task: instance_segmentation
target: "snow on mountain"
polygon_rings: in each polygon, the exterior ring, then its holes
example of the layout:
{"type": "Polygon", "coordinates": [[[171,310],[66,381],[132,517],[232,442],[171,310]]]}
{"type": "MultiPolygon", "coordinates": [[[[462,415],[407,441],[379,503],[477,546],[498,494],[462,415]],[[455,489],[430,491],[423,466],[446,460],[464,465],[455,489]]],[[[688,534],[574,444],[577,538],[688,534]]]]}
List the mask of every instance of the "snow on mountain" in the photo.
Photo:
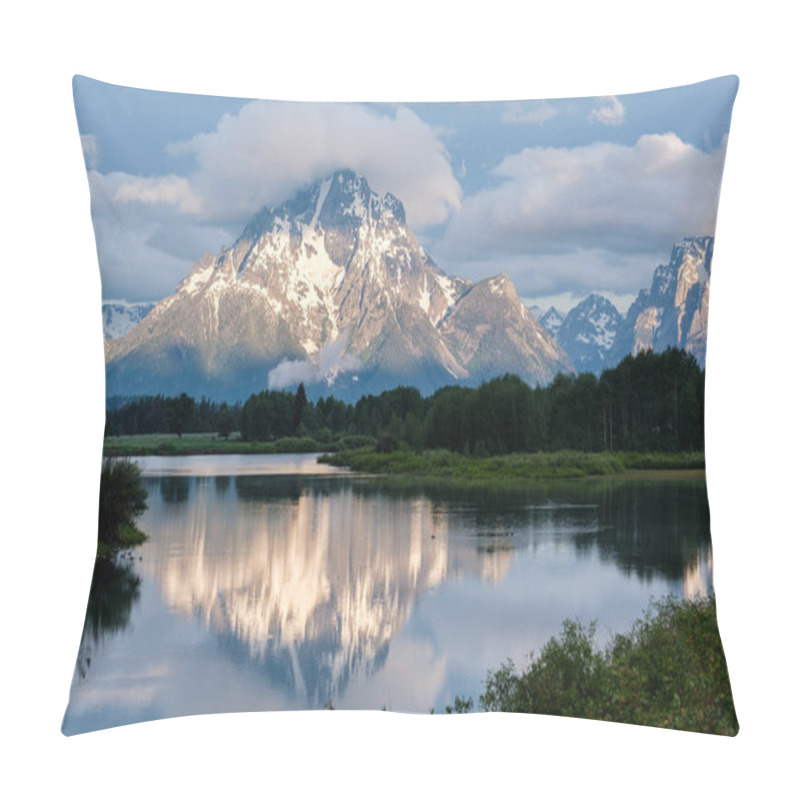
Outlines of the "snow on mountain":
{"type": "Polygon", "coordinates": [[[611,366],[610,355],[620,326],[623,322],[623,318],[611,302],[599,294],[592,293],[568,313],[556,330],[558,342],[567,353],[578,371],[599,374],[605,369],[611,366]]]}
{"type": "Polygon", "coordinates": [[[693,354],[700,365],[704,368],[707,336],[710,277],[714,237],[688,237],[674,244],[669,262],[655,267],[650,289],[641,291],[624,318],[610,301],[598,294],[591,294],[563,316],[553,306],[543,313],[537,305],[529,310],[563,349],[579,372],[589,371],[599,375],[603,370],[615,366],[627,355],[650,349],[661,351],[671,346],[683,349],[693,354]]]}
{"type": "Polygon", "coordinates": [[[564,321],[564,316],[551,305],[548,310],[538,317],[539,321],[553,338],[557,338],[559,330],[564,321]]]}
{"type": "Polygon", "coordinates": [[[406,224],[403,204],[391,194],[378,196],[361,176],[344,169],[307,188],[279,207],[261,209],[230,248],[201,258],[171,296],[160,302],[149,315],[147,325],[134,328],[123,338],[110,340],[107,347],[107,382],[109,395],[186,392],[227,399],[242,398],[257,390],[294,386],[301,380],[332,388],[337,395],[350,398],[408,383],[427,393],[449,382],[474,382],[513,370],[532,383],[548,383],[560,371],[573,371],[567,356],[525,307],[505,274],[476,284],[442,272],[429,257],[406,224]]]}
{"type": "Polygon", "coordinates": [[[107,301],[102,304],[102,315],[104,339],[108,340],[118,338],[125,335],[145,318],[155,305],[155,303],[128,303],[120,301],[107,301]]]}

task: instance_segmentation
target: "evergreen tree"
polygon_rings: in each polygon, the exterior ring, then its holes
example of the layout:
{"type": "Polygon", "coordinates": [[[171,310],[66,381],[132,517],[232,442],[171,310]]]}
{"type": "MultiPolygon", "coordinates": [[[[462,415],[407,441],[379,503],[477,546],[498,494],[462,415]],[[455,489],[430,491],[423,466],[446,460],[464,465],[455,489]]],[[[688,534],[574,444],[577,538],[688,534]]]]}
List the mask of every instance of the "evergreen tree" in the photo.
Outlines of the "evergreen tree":
{"type": "Polygon", "coordinates": [[[186,393],[182,393],[178,398],[171,398],[168,402],[166,413],[167,423],[171,431],[176,433],[180,439],[193,418],[195,411],[195,402],[194,398],[189,397],[186,393]]]}
{"type": "Polygon", "coordinates": [[[294,401],[294,417],[293,432],[297,432],[303,419],[304,412],[308,403],[307,398],[303,382],[301,382],[298,387],[294,401]]]}

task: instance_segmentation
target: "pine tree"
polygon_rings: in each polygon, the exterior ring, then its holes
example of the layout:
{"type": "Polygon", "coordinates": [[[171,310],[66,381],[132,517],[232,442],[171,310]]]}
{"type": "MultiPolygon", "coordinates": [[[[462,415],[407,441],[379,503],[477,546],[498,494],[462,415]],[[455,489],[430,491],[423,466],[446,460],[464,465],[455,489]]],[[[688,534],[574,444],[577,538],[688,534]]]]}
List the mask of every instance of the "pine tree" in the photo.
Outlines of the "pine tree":
{"type": "Polygon", "coordinates": [[[298,387],[295,397],[294,406],[294,431],[296,434],[303,419],[303,414],[308,403],[307,397],[303,383],[301,382],[298,387]]]}

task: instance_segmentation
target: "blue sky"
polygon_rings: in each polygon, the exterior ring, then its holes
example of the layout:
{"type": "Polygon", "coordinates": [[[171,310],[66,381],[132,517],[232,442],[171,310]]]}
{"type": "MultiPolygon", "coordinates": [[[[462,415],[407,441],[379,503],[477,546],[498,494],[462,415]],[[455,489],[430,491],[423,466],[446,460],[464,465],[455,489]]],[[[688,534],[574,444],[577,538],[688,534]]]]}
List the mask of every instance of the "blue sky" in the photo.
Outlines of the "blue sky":
{"type": "Polygon", "coordinates": [[[624,311],[640,288],[648,287],[654,268],[668,259],[671,243],[685,236],[713,234],[731,110],[738,80],[727,77],[675,89],[612,97],[535,101],[407,104],[291,103],[174,94],[122,88],[79,77],[74,84],[78,121],[88,172],[105,299],[157,300],[171,293],[201,254],[231,244],[261,205],[282,202],[305,184],[346,166],[364,174],[374,191],[393,193],[403,201],[412,228],[441,269],[474,280],[506,270],[525,300],[566,310],[594,290],[606,295],[624,311]]]}

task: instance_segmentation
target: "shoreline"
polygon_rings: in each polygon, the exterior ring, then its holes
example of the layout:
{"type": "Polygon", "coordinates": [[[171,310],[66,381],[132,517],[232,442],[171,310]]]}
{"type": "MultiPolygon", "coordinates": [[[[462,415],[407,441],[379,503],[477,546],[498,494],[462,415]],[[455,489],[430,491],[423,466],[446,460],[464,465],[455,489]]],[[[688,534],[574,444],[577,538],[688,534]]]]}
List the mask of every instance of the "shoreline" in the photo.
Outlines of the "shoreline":
{"type": "Polygon", "coordinates": [[[217,439],[207,434],[186,434],[180,439],[174,436],[157,434],[104,439],[103,457],[238,455],[323,454],[317,459],[322,463],[347,469],[355,476],[411,480],[419,479],[466,483],[527,482],[533,480],[595,480],[599,478],[613,480],[705,480],[705,461],[703,453],[623,453],[568,451],[522,453],[488,456],[469,456],[445,450],[427,450],[417,453],[406,450],[397,450],[391,453],[377,453],[374,447],[348,448],[344,442],[320,442],[308,437],[285,438],[271,442],[253,442],[217,439]]]}

